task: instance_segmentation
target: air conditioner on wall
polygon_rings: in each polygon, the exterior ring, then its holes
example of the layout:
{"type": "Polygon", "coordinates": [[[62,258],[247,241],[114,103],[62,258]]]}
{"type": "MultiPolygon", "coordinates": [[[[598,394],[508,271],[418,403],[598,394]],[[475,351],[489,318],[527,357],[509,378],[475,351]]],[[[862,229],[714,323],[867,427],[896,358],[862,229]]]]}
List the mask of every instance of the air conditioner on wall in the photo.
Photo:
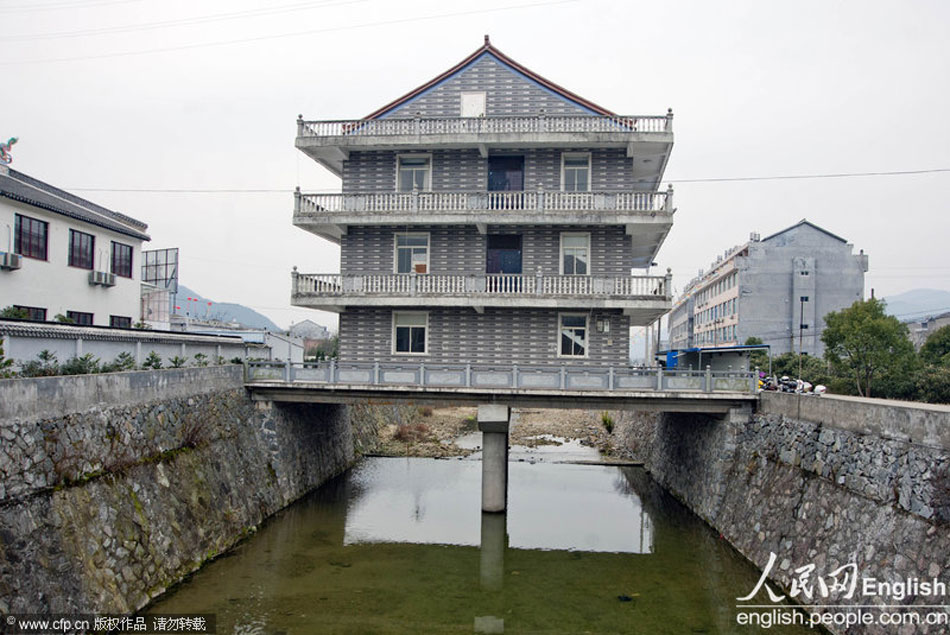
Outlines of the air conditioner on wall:
{"type": "Polygon", "coordinates": [[[11,270],[15,270],[21,268],[22,264],[22,256],[19,254],[4,252],[0,252],[0,269],[11,270]]]}
{"type": "Polygon", "coordinates": [[[102,271],[91,271],[89,274],[89,284],[94,285],[100,285],[110,287],[115,285],[115,274],[102,271]]]}

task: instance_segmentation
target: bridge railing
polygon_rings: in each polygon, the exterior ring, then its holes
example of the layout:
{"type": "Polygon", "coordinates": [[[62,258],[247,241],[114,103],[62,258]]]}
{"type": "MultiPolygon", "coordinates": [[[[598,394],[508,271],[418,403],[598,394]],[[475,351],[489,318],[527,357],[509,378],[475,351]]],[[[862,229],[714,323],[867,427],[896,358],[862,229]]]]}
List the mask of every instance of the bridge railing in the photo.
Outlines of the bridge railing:
{"type": "Polygon", "coordinates": [[[259,382],[308,383],[312,384],[504,389],[517,390],[609,391],[622,392],[658,391],[723,392],[755,393],[757,387],[756,372],[733,370],[721,371],[659,368],[535,366],[466,364],[394,363],[357,363],[332,360],[306,363],[274,362],[249,362],[246,367],[246,383],[253,384],[259,382]]]}

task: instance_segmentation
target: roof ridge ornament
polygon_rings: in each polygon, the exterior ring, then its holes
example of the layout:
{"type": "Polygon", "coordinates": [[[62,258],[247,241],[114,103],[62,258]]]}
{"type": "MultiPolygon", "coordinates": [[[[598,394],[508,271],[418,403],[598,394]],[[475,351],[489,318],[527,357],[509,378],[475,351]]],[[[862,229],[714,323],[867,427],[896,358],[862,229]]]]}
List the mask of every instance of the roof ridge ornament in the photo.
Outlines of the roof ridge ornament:
{"type": "Polygon", "coordinates": [[[487,34],[485,34],[484,37],[484,45],[486,46],[490,46],[491,44],[490,40],[490,36],[487,34]]]}
{"type": "Polygon", "coordinates": [[[9,165],[13,160],[11,153],[10,155],[11,146],[18,142],[18,137],[12,137],[5,143],[0,143],[0,164],[5,165],[9,165]]]}

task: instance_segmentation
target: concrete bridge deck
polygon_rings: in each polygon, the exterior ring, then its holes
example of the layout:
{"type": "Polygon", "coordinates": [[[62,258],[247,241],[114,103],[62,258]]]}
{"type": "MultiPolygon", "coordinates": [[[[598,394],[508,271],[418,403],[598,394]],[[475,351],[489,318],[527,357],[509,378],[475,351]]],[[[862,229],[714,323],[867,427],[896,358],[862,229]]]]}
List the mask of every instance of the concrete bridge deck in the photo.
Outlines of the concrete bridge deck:
{"type": "Polygon", "coordinates": [[[456,405],[473,406],[492,404],[514,407],[648,410],[670,412],[696,412],[718,414],[757,402],[754,374],[746,371],[706,371],[585,367],[488,367],[472,365],[382,364],[339,364],[335,362],[300,364],[253,362],[247,366],[245,385],[253,400],[304,403],[368,403],[373,404],[410,403],[422,405],[456,405]]]}

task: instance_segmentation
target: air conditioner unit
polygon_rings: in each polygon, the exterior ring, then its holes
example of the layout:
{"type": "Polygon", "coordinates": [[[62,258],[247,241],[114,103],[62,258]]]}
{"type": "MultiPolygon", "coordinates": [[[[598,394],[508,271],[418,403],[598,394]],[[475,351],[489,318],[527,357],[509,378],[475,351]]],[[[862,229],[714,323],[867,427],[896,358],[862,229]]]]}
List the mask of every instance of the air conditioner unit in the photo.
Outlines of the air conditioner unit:
{"type": "Polygon", "coordinates": [[[22,256],[19,254],[4,252],[0,252],[0,269],[15,270],[21,268],[22,264],[22,256]]]}
{"type": "Polygon", "coordinates": [[[102,271],[93,271],[89,273],[89,284],[94,285],[100,285],[110,287],[115,285],[115,274],[102,271]]]}

